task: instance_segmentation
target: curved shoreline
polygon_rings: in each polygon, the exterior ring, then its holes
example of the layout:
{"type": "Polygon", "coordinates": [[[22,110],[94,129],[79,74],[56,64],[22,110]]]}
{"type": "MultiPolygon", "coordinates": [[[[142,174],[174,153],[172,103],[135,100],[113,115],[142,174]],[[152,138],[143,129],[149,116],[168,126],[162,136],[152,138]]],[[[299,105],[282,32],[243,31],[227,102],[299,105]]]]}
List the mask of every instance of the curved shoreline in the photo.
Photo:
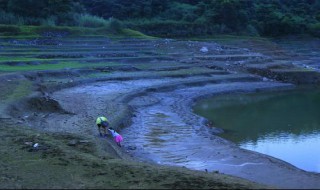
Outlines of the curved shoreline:
{"type": "MultiPolygon", "coordinates": [[[[105,43],[112,48],[106,50],[106,59],[100,60],[101,67],[88,69],[38,73],[36,72],[19,73],[37,88],[32,91],[35,95],[31,98],[27,97],[21,102],[17,102],[11,114],[14,122],[28,125],[46,132],[66,134],[72,134],[90,139],[96,146],[101,156],[105,154],[115,158],[121,158],[125,161],[130,160],[141,161],[139,157],[154,163],[160,162],[164,165],[181,166],[208,172],[212,174],[220,172],[240,177],[261,183],[286,188],[319,188],[319,174],[303,171],[283,161],[258,153],[239,148],[233,143],[214,135],[217,131],[209,131],[204,125],[205,120],[191,112],[192,104],[198,99],[217,94],[240,92],[250,92],[291,88],[291,85],[272,81],[277,80],[293,83],[313,83],[318,81],[309,73],[290,65],[288,57],[272,58],[240,48],[232,48],[224,47],[212,42],[205,43],[197,42],[157,40],[145,42],[137,41],[124,41],[105,43]],[[117,148],[110,137],[105,140],[97,138],[97,131],[94,121],[99,115],[105,115],[111,121],[111,125],[124,134],[125,138],[124,148],[117,148]],[[117,51],[116,57],[111,59],[107,56],[114,52],[113,47],[121,48],[125,45],[135,53],[134,59],[121,51],[117,51]],[[118,60],[117,66],[106,66],[105,61],[118,60]],[[135,140],[141,144],[147,142],[145,151],[135,145],[135,140]],[[210,48],[208,54],[198,51],[203,46],[210,48]],[[160,146],[161,150],[154,148],[147,149],[149,145],[154,146],[160,146]],[[143,50],[152,55],[146,58],[143,50]],[[210,143],[215,149],[206,149],[210,143]],[[201,141],[192,141],[198,137],[201,141]],[[205,166],[203,160],[208,161],[205,166]],[[144,127],[141,131],[138,127],[144,127]],[[184,154],[184,158],[178,157],[184,154]]],[[[94,59],[90,60],[85,55],[83,61],[87,63],[95,63],[98,55],[92,54],[94,59]]],[[[70,46],[66,45],[59,47],[54,47],[59,52],[70,46]]],[[[101,48],[101,44],[96,44],[94,48],[101,48]]],[[[92,49],[90,53],[94,53],[96,49],[92,49]]],[[[9,79],[8,85],[12,84],[9,79]]]]}
{"type": "MultiPolygon", "coordinates": [[[[208,131],[202,131],[208,128],[203,126],[202,118],[193,114],[190,110],[191,102],[198,97],[210,96],[214,94],[214,89],[205,88],[206,95],[195,86],[193,93],[186,93],[184,97],[178,95],[179,103],[172,108],[178,115],[177,117],[187,121],[188,126],[193,124],[191,131],[195,130],[201,138],[209,138],[215,150],[206,149],[203,151],[199,150],[195,151],[191,154],[188,150],[183,150],[176,155],[173,151],[180,151],[174,149],[178,146],[176,141],[172,139],[171,143],[166,143],[161,152],[157,148],[144,150],[137,148],[135,155],[147,157],[158,163],[170,165],[186,166],[191,169],[211,171],[216,171],[248,179],[252,181],[284,188],[310,188],[319,187],[320,174],[316,174],[312,177],[310,172],[305,172],[285,162],[275,158],[255,152],[242,149],[238,147],[233,143],[214,135],[208,135],[208,131]],[[291,181],[292,178],[303,179],[304,183],[296,181],[291,181]],[[275,177],[272,173],[282,173],[282,175],[275,177]],[[182,157],[189,153],[188,159],[182,157]],[[168,162],[165,158],[169,158],[172,160],[168,162]],[[175,163],[175,159],[180,161],[175,163]],[[181,159],[185,159],[182,163],[181,159]],[[184,155],[179,157],[180,154],[184,155]],[[151,151],[151,153],[145,153],[151,151]],[[318,179],[312,179],[314,177],[318,179]],[[170,144],[175,143],[175,145],[170,144]]],[[[228,86],[225,90],[217,90],[215,93],[226,93],[229,87],[229,93],[233,91],[255,91],[254,84],[250,83],[250,87],[247,89],[239,87],[242,83],[236,83],[232,88],[232,84],[221,84],[228,86]]],[[[163,100],[162,107],[165,112],[157,111],[159,113],[167,115],[163,117],[170,117],[169,109],[164,104],[170,105],[171,101],[166,101],[164,97],[158,93],[153,97],[157,97],[163,100]]],[[[182,140],[179,145],[187,149],[203,149],[207,144],[202,143],[185,145],[182,140]]],[[[141,119],[130,127],[137,129],[143,119],[141,119]]],[[[142,117],[150,117],[150,114],[144,113],[143,108],[138,112],[142,113],[142,117]]],[[[165,93],[165,96],[169,96],[172,100],[173,93],[165,93]]],[[[155,110],[162,110],[157,108],[150,108],[149,113],[155,110]]],[[[142,144],[143,140],[136,141],[136,144],[142,144]]],[[[183,94],[185,90],[176,90],[183,94]]],[[[189,131],[183,134],[188,136],[189,131]]],[[[138,138],[142,136],[136,136],[133,138],[138,138]]],[[[150,138],[148,135],[145,139],[150,138]]],[[[194,136],[194,133],[189,136],[194,136]]],[[[149,120],[147,123],[151,123],[149,120]]]]}
{"type": "MultiPolygon", "coordinates": [[[[194,101],[198,99],[218,94],[240,92],[254,92],[257,90],[282,90],[292,88],[292,85],[273,82],[256,82],[254,86],[253,82],[238,82],[231,83],[215,84],[209,84],[204,88],[200,87],[188,87],[167,92],[150,92],[132,99],[129,103],[134,115],[132,124],[121,131],[125,137],[125,146],[126,150],[130,154],[120,153],[124,159],[131,156],[136,160],[151,161],[149,162],[167,165],[184,166],[191,169],[213,172],[219,171],[221,173],[227,174],[251,180],[251,181],[283,188],[316,188],[320,186],[320,175],[318,174],[303,171],[285,162],[275,158],[255,152],[242,149],[230,142],[217,136],[212,135],[212,131],[202,131],[209,128],[204,126],[204,119],[192,113],[191,107],[194,101]],[[145,150],[140,149],[136,144],[129,142],[142,137],[137,135],[137,126],[142,125],[139,119],[144,116],[140,114],[149,106],[159,106],[163,109],[165,105],[170,105],[173,96],[179,97],[179,104],[172,104],[171,108],[162,110],[174,110],[180,119],[179,124],[183,119],[189,127],[193,122],[192,130],[198,131],[196,134],[209,139],[218,151],[210,155],[211,162],[204,167],[196,168],[191,165],[176,164],[168,162],[164,162],[156,156],[145,150]],[[282,175],[275,176],[274,173],[278,173],[282,175]],[[167,101],[170,96],[171,100],[167,101]],[[134,127],[135,129],[130,132],[134,127]]],[[[81,101],[88,106],[86,112],[74,117],[81,120],[83,114],[88,116],[99,115],[92,106],[96,108],[102,105],[106,105],[107,112],[111,121],[118,116],[113,115],[111,110],[114,105],[110,104],[110,100],[114,101],[118,106],[127,102],[129,96],[135,97],[136,96],[128,94],[140,94],[136,91],[143,86],[146,90],[150,86],[158,85],[159,89],[165,80],[154,80],[153,82],[149,80],[148,82],[137,83],[137,81],[122,82],[115,85],[114,83],[102,82],[86,86],[75,87],[54,93],[53,97],[58,100],[67,111],[76,102],[65,100],[66,96],[73,97],[84,93],[97,92],[95,88],[111,89],[109,85],[119,87],[116,89],[103,91],[86,96],[81,97],[81,101]],[[95,103],[91,103],[94,99],[99,100],[95,103]],[[119,89],[125,90],[119,92],[119,89]],[[136,86],[135,91],[133,86],[136,86]],[[102,98],[107,96],[109,98],[102,98]]],[[[94,134],[96,129],[91,128],[89,133],[94,134]]],[[[168,144],[166,150],[175,148],[168,144]]],[[[84,122],[89,123],[88,118],[93,119],[93,117],[88,117],[84,122]]],[[[112,123],[116,125],[117,121],[112,123]]],[[[200,159],[196,157],[193,159],[200,159]]]]}

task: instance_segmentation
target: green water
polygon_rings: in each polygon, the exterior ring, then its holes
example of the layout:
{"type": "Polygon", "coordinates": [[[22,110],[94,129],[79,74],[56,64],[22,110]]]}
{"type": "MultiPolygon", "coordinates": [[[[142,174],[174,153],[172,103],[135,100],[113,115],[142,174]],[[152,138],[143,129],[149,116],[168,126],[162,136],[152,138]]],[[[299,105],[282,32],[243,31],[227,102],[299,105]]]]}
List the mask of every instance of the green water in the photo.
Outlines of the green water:
{"type": "Polygon", "coordinates": [[[206,99],[198,102],[194,108],[194,112],[212,121],[213,126],[221,128],[226,131],[220,137],[233,141],[241,147],[247,149],[270,155],[290,163],[301,169],[308,171],[320,172],[320,90],[303,89],[287,92],[274,92],[255,94],[247,94],[227,95],[206,99]]]}

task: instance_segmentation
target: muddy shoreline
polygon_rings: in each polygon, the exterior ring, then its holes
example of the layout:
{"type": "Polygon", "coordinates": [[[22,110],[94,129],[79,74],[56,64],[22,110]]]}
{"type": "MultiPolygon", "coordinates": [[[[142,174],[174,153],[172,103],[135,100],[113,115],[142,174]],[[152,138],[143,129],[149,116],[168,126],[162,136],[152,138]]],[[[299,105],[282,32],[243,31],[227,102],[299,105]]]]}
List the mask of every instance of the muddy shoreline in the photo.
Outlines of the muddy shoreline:
{"type": "MultiPolygon", "coordinates": [[[[203,118],[200,118],[191,112],[192,103],[198,99],[218,94],[243,92],[242,93],[258,91],[275,90],[284,90],[294,88],[291,84],[263,83],[255,85],[251,83],[247,85],[240,83],[230,84],[226,85],[219,90],[219,85],[214,85],[209,89],[207,85],[201,92],[201,87],[194,89],[192,93],[185,93],[193,90],[187,89],[180,89],[180,94],[185,96],[179,96],[179,102],[173,109],[179,114],[179,118],[188,118],[188,125],[193,125],[192,129],[196,130],[210,140],[215,150],[208,155],[213,162],[201,167],[197,167],[193,165],[176,164],[172,162],[163,160],[159,155],[150,153],[148,149],[142,148],[141,141],[130,142],[142,137],[137,134],[137,130],[141,130],[137,126],[142,125],[141,121],[134,119],[133,125],[127,126],[121,130],[125,138],[125,144],[122,150],[122,156],[127,155],[138,161],[148,161],[152,163],[179,166],[184,166],[191,169],[213,172],[218,172],[244,178],[256,182],[268,185],[284,188],[312,188],[319,187],[320,174],[306,172],[280,160],[258,153],[241,149],[230,142],[214,135],[214,129],[210,131],[205,125],[203,118]],[[273,175],[275,173],[282,174],[277,176],[273,175]]],[[[155,95],[138,96],[132,100],[129,104],[134,112],[134,118],[140,118],[144,116],[140,114],[149,106],[160,105],[158,109],[162,110],[168,104],[166,96],[172,98],[174,94],[178,95],[179,88],[172,93],[165,92],[161,97],[161,92],[155,95]],[[166,103],[160,103],[161,101],[166,103]]],[[[53,96],[67,111],[70,107],[66,104],[71,100],[65,100],[66,96],[74,97],[88,91],[96,92],[95,87],[109,89],[108,84],[102,83],[92,85],[73,88],[54,93],[53,96]]],[[[90,115],[95,115],[99,113],[89,108],[101,105],[108,105],[109,100],[93,103],[93,95],[87,95],[86,97],[81,97],[81,103],[87,105],[85,114],[90,115]]],[[[97,93],[93,94],[98,99],[104,96],[112,97],[109,95],[115,92],[117,95],[129,92],[118,92],[125,87],[121,86],[113,92],[108,91],[102,92],[97,97],[97,93]]],[[[106,106],[111,122],[113,119],[111,109],[112,105],[106,106]]],[[[127,96],[122,99],[117,96],[117,101],[124,103],[128,100],[127,96]]],[[[81,120],[83,113],[79,112],[74,120],[81,120]]],[[[190,161],[194,161],[200,158],[190,156],[190,161]]],[[[92,136],[96,134],[95,128],[90,131],[92,136]]],[[[169,144],[164,149],[175,149],[169,144]]],[[[73,99],[71,107],[75,103],[73,99]]],[[[129,84],[131,88],[135,85],[129,84]]],[[[150,86],[155,86],[151,82],[150,86]]],[[[86,125],[90,125],[91,120],[86,125]]],[[[196,147],[202,145],[192,145],[196,147]]],[[[206,160],[209,158],[201,158],[206,160]]]]}
{"type": "MultiPolygon", "coordinates": [[[[210,96],[228,93],[253,93],[258,91],[287,90],[294,88],[294,84],[313,84],[320,80],[319,74],[313,71],[306,71],[287,62],[278,62],[277,59],[283,60],[291,55],[278,58],[274,56],[264,55],[262,49],[260,53],[237,47],[222,46],[216,43],[204,42],[192,42],[160,40],[154,41],[144,41],[134,40],[130,41],[117,42],[108,45],[118,47],[128,43],[132,43],[131,51],[142,52],[139,45],[143,45],[149,51],[151,46],[153,53],[161,56],[132,60],[128,57],[121,58],[121,66],[96,67],[92,69],[84,69],[49,72],[38,72],[20,73],[21,80],[30,80],[34,84],[32,94],[18,102],[12,102],[3,117],[13,118],[16,123],[22,123],[39,130],[54,134],[71,134],[86,137],[95,144],[98,150],[98,155],[102,156],[107,154],[119,159],[130,162],[146,162],[158,165],[175,166],[212,173],[221,173],[239,177],[265,185],[283,188],[320,188],[320,174],[306,172],[280,160],[258,153],[241,149],[230,142],[215,135],[219,130],[206,127],[204,119],[192,113],[192,105],[196,100],[210,96]],[[96,116],[105,115],[111,121],[111,125],[122,133],[125,139],[123,148],[118,148],[110,138],[104,139],[97,138],[97,129],[94,123],[96,116]],[[193,138],[203,138],[206,144],[199,144],[189,141],[193,138]],[[178,131],[186,136],[182,138],[171,139],[178,131]],[[169,127],[163,131],[159,131],[157,127],[159,123],[169,127]],[[198,51],[204,46],[209,48],[209,53],[198,51]],[[187,151],[201,146],[202,150],[193,152],[187,151]],[[209,143],[216,148],[204,149],[209,143]],[[170,126],[184,127],[177,131],[170,126]],[[82,76],[100,74],[92,78],[82,76]],[[157,132],[150,139],[149,132],[157,132]],[[182,160],[179,156],[186,156],[182,160]]],[[[3,76],[9,85],[13,82],[8,76],[3,76]]]]}

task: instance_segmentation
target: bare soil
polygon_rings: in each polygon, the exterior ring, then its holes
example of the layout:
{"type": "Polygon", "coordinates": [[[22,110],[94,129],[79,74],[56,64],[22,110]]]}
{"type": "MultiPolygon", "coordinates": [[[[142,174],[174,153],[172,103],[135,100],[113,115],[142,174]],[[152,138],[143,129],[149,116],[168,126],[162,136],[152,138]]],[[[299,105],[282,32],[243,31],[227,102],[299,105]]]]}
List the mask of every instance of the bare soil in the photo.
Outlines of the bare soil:
{"type": "MultiPolygon", "coordinates": [[[[282,90],[294,88],[294,84],[318,84],[319,74],[289,63],[290,61],[277,62],[277,60],[287,60],[291,55],[285,54],[278,57],[250,50],[238,45],[242,41],[222,45],[212,42],[198,42],[167,40],[137,40],[81,39],[61,40],[59,45],[12,45],[13,49],[25,51],[33,47],[43,52],[40,59],[53,59],[58,62],[62,59],[76,60],[87,65],[83,68],[68,68],[55,70],[4,72],[0,73],[1,87],[1,106],[0,112],[1,134],[0,183],[1,188],[160,188],[182,188],[186,189],[203,188],[223,189],[245,188],[319,188],[319,174],[305,172],[279,160],[253,152],[242,150],[226,140],[213,136],[213,144],[221,151],[216,159],[235,155],[229,163],[256,162],[263,163],[263,166],[251,166],[244,169],[227,172],[227,167],[214,170],[193,170],[184,166],[172,166],[157,164],[130,145],[130,139],[134,139],[134,134],[129,137],[124,136],[126,144],[119,148],[110,137],[102,138],[98,137],[95,122],[96,117],[103,115],[109,118],[112,126],[122,133],[134,123],[133,118],[140,118],[144,106],[163,104],[166,99],[166,95],[182,97],[176,109],[182,117],[195,117],[200,126],[206,126],[203,121],[190,113],[191,104],[197,99],[216,94],[240,92],[251,92],[265,90],[282,90]],[[74,50],[77,57],[66,55],[65,50],[74,50]],[[279,77],[279,70],[274,71],[275,66],[282,69],[281,73],[284,77],[279,77]],[[83,47],[90,48],[84,53],[79,53],[83,47]],[[300,75],[291,74],[293,69],[298,70],[300,75]],[[208,52],[199,51],[203,47],[208,47],[208,52]],[[104,54],[95,54],[98,47],[104,54]],[[89,63],[102,64],[91,68],[89,63]],[[313,72],[313,77],[307,79],[309,72],[313,72]],[[231,175],[222,174],[218,170],[222,171],[231,175]],[[157,92],[162,96],[154,96],[157,92]]],[[[39,58],[38,52],[34,52],[29,55],[39,58]]],[[[272,47],[266,43],[262,50],[272,47]]],[[[13,51],[8,48],[8,55],[13,51]]],[[[10,63],[2,61],[3,65],[10,63]]]]}

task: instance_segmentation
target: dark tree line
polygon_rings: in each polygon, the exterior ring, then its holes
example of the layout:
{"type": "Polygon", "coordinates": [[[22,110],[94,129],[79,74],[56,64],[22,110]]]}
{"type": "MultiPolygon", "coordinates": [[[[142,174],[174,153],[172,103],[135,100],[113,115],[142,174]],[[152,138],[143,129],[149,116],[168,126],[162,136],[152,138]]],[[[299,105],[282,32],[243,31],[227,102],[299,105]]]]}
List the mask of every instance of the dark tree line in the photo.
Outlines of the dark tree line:
{"type": "Polygon", "coordinates": [[[192,35],[221,33],[240,34],[267,35],[272,36],[307,33],[319,35],[320,25],[320,0],[0,0],[0,11],[7,13],[11,13],[18,16],[26,18],[39,18],[46,19],[54,16],[57,25],[71,25],[75,18],[74,14],[89,14],[106,19],[113,18],[120,20],[128,26],[147,32],[151,30],[166,33],[170,32],[179,35],[179,29],[192,35]]]}

